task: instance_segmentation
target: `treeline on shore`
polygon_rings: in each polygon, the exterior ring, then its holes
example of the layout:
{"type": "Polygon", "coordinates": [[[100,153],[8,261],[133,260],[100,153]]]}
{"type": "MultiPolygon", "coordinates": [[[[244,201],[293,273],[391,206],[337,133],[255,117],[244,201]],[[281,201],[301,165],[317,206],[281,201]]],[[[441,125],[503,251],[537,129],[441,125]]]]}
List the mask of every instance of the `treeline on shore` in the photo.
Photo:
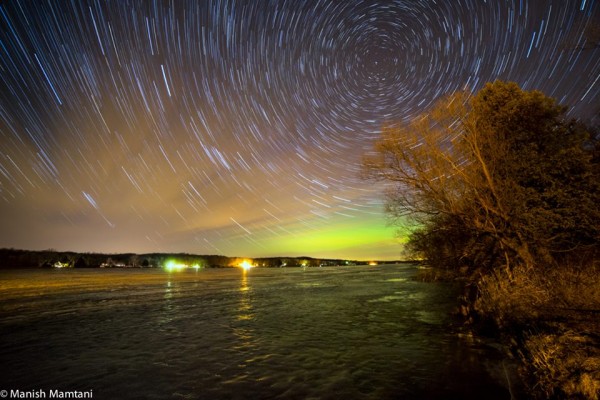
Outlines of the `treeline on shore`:
{"type": "Polygon", "coordinates": [[[488,84],[476,94],[460,92],[441,99],[432,109],[408,123],[386,127],[372,153],[366,155],[363,163],[366,176],[390,182],[392,187],[387,196],[387,213],[405,230],[411,225],[407,246],[412,255],[427,260],[438,276],[463,279],[466,283],[460,309],[465,319],[477,332],[499,336],[505,340],[512,356],[521,361],[521,375],[531,398],[599,399],[600,394],[600,132],[598,128],[567,117],[566,108],[538,91],[524,91],[515,83],[497,81],[488,84]]]}
{"type": "MultiPolygon", "coordinates": [[[[51,249],[38,251],[0,248],[0,269],[21,268],[161,268],[166,266],[169,261],[184,265],[195,266],[202,268],[217,268],[236,267],[246,260],[254,266],[270,268],[287,267],[312,267],[350,265],[368,265],[369,261],[363,261],[340,259],[325,259],[309,257],[277,257],[255,258],[230,257],[221,255],[199,255],[183,253],[150,253],[142,254],[128,253],[114,254],[92,253],[84,253],[65,251],[58,251],[51,249]]],[[[404,261],[377,261],[378,264],[385,263],[394,264],[404,261]]]]}

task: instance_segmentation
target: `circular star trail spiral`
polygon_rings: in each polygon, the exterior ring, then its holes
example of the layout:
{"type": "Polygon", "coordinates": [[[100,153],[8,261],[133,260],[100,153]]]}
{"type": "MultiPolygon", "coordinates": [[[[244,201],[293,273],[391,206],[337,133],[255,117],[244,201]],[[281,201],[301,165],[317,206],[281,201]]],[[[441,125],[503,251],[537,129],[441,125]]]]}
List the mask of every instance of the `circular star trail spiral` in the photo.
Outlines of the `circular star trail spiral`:
{"type": "Polygon", "coordinates": [[[596,0],[410,0],[378,1],[282,0],[128,1],[124,0],[24,1],[10,0],[0,4],[0,247],[112,252],[183,252],[250,256],[299,255],[367,259],[398,259],[401,248],[392,228],[386,227],[381,195],[383,188],[359,179],[361,154],[369,150],[384,124],[410,121],[444,94],[463,89],[475,91],[494,79],[517,81],[525,90],[539,89],[570,107],[570,116],[589,120],[597,115],[600,90],[600,42],[593,34],[600,25],[600,7],[596,0]]]}

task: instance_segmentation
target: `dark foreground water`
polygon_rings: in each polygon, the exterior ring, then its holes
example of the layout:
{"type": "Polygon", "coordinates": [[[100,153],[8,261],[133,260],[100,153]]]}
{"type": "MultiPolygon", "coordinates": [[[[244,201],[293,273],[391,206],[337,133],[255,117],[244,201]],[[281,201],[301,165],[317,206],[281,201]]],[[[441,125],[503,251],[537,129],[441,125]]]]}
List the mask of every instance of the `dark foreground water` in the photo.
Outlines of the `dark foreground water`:
{"type": "Polygon", "coordinates": [[[236,269],[201,270],[170,274],[159,270],[76,270],[0,271],[0,389],[92,391],[94,399],[452,399],[511,399],[505,383],[502,360],[492,348],[462,336],[450,313],[456,302],[456,293],[449,285],[412,281],[416,268],[404,266],[373,266],[305,269],[255,269],[246,273],[236,269]]]}

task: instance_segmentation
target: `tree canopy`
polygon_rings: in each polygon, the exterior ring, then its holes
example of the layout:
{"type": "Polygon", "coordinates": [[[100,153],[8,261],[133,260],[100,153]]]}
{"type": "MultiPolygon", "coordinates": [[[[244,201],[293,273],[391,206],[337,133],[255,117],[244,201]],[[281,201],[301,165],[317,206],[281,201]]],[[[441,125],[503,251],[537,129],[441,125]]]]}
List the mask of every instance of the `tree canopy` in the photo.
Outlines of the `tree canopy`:
{"type": "Polygon", "coordinates": [[[416,225],[409,239],[409,248],[433,263],[449,267],[493,268],[518,263],[533,265],[553,265],[563,258],[597,252],[600,235],[600,182],[596,154],[598,144],[587,128],[575,121],[565,118],[566,108],[539,91],[524,91],[516,83],[498,81],[488,84],[473,96],[463,91],[440,99],[431,110],[404,126],[392,125],[385,127],[373,151],[363,161],[364,170],[369,177],[394,182],[393,188],[387,193],[387,211],[393,219],[407,218],[416,225]]]}

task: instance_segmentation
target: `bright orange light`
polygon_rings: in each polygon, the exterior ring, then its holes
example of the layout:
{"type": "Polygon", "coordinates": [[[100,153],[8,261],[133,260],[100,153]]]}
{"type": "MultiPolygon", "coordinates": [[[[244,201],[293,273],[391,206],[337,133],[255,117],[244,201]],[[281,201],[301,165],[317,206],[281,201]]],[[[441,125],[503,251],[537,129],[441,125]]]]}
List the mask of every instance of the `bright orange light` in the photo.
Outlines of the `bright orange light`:
{"type": "Polygon", "coordinates": [[[374,266],[378,264],[376,263],[378,262],[373,261],[369,262],[369,264],[370,266],[374,266]]]}
{"type": "Polygon", "coordinates": [[[253,266],[250,261],[246,260],[244,260],[239,266],[245,270],[243,271],[247,271],[253,267],[253,266]]]}

